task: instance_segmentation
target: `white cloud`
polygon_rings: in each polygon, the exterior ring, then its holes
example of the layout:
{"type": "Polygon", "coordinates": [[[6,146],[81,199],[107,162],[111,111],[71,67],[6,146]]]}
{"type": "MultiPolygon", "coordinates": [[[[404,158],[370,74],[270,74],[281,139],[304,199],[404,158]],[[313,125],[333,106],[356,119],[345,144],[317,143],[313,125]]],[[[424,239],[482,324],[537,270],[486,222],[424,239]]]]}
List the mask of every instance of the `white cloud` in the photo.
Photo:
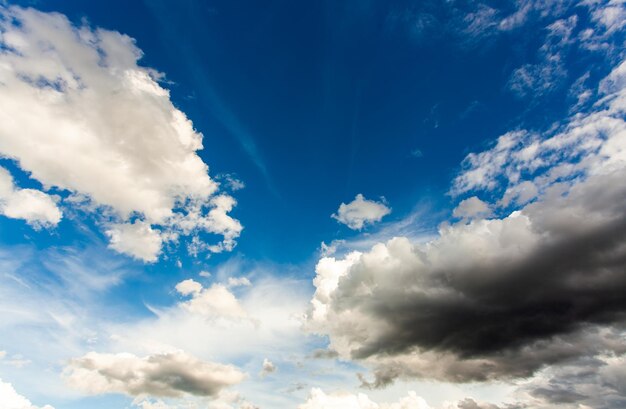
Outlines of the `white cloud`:
{"type": "Polygon", "coordinates": [[[345,393],[337,392],[339,393],[328,394],[318,388],[312,388],[309,397],[305,403],[298,406],[298,409],[430,409],[430,407],[423,398],[417,396],[415,392],[409,392],[407,397],[402,398],[397,402],[379,404],[373,401],[366,395],[362,393],[356,394],[345,393]]]}
{"type": "Polygon", "coordinates": [[[38,190],[32,189],[20,189],[15,186],[11,174],[5,169],[0,166],[0,213],[9,218],[20,219],[24,220],[29,224],[35,227],[49,227],[57,225],[60,221],[62,217],[62,213],[51,196],[38,190]]]}
{"type": "Polygon", "coordinates": [[[192,279],[188,279],[178,283],[175,287],[176,291],[182,295],[187,296],[193,294],[197,295],[201,292],[203,288],[201,284],[192,279]]]}
{"type": "Polygon", "coordinates": [[[277,371],[277,367],[276,366],[273,362],[266,358],[265,357],[262,364],[262,368],[260,374],[261,377],[264,377],[277,371]]]}
{"type": "Polygon", "coordinates": [[[245,375],[234,366],[202,361],[181,351],[152,355],[142,358],[129,353],[105,354],[91,352],[80,358],[73,359],[63,372],[70,386],[91,394],[122,393],[133,396],[179,397],[186,394],[211,397],[217,396],[224,388],[240,383],[245,375]]]}
{"type": "Polygon", "coordinates": [[[18,394],[10,383],[3,382],[0,378],[0,408],[5,409],[54,409],[52,406],[48,405],[41,407],[36,406],[31,403],[28,399],[23,396],[18,394]]]}
{"type": "Polygon", "coordinates": [[[357,194],[354,200],[348,204],[342,203],[341,204],[336,214],[333,214],[332,217],[341,223],[347,225],[350,229],[357,230],[362,229],[365,225],[372,224],[381,220],[384,216],[389,214],[392,210],[383,203],[365,199],[362,194],[357,194]]]}
{"type": "MultiPolygon", "coordinates": [[[[46,188],[54,187],[74,195],[87,198],[114,222],[111,238],[118,238],[111,248],[150,262],[157,258],[159,241],[152,227],[156,226],[174,240],[181,234],[194,236],[203,231],[224,236],[223,242],[199,246],[202,251],[222,251],[232,249],[243,227],[228,215],[235,204],[234,199],[224,194],[215,196],[218,186],[208,175],[208,167],[196,153],[202,146],[202,135],[194,129],[190,120],[171,103],[168,92],[158,82],[161,74],[137,64],[142,54],[131,38],[114,31],[73,26],[64,15],[14,7],[1,9],[0,91],[0,156],[14,160],[19,167],[46,188]],[[127,224],[133,215],[140,215],[147,228],[127,224]],[[149,244],[146,249],[140,250],[143,244],[149,244]],[[132,236],[128,226],[134,226],[132,236]]],[[[34,218],[55,224],[61,217],[53,202],[42,192],[23,190],[13,195],[15,200],[31,204],[19,213],[17,205],[11,205],[11,217],[34,218]]]]}
{"type": "Polygon", "coordinates": [[[460,202],[458,206],[453,210],[453,216],[459,218],[465,219],[482,218],[490,216],[493,213],[488,203],[485,202],[474,196],[460,202]]]}
{"type": "Polygon", "coordinates": [[[238,278],[233,277],[229,277],[228,280],[228,287],[232,287],[251,286],[251,284],[250,280],[246,277],[236,277],[238,278]]]}
{"type": "Polygon", "coordinates": [[[189,279],[177,284],[176,289],[181,295],[187,296],[191,295],[191,299],[181,304],[181,307],[190,312],[206,317],[236,319],[248,318],[248,315],[232,292],[229,291],[227,287],[221,284],[215,284],[208,288],[203,288],[201,284],[191,279],[189,279]]]}
{"type": "Polygon", "coordinates": [[[132,223],[118,224],[111,224],[106,232],[110,239],[110,243],[109,247],[119,252],[147,262],[155,262],[161,250],[162,240],[159,231],[154,229],[147,223],[140,221],[136,221],[132,223]]]}

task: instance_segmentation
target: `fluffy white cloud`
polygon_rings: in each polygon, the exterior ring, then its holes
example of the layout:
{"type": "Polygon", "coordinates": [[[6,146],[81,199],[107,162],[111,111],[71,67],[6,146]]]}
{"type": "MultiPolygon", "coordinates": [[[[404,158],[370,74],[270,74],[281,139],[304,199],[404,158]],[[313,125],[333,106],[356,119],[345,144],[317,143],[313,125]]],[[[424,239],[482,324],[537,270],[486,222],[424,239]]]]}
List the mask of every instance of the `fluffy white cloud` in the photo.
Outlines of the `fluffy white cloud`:
{"type": "Polygon", "coordinates": [[[0,408],[5,409],[54,409],[52,406],[48,405],[41,407],[36,406],[31,403],[28,399],[21,395],[17,393],[11,384],[4,382],[0,379],[0,408]]]}
{"type": "Polygon", "coordinates": [[[187,296],[191,296],[191,299],[181,304],[182,308],[192,313],[206,317],[234,319],[247,318],[248,314],[243,308],[233,293],[229,291],[227,287],[221,284],[215,284],[208,288],[203,288],[201,284],[191,279],[189,279],[177,284],[176,289],[181,295],[187,296]]]}
{"type": "Polygon", "coordinates": [[[45,193],[34,189],[20,189],[15,186],[11,174],[5,169],[0,167],[0,213],[9,218],[22,219],[34,227],[49,227],[58,224],[62,217],[62,214],[52,197],[45,193]]]}
{"type": "Polygon", "coordinates": [[[357,194],[354,200],[348,204],[342,203],[341,204],[336,214],[333,214],[332,217],[341,223],[347,225],[350,229],[359,230],[368,224],[372,224],[381,220],[384,216],[389,214],[392,210],[383,203],[365,199],[362,194],[357,194]]]}
{"type": "Polygon", "coordinates": [[[489,204],[485,202],[474,196],[460,202],[458,206],[453,210],[453,216],[458,218],[467,219],[477,218],[482,218],[490,216],[492,212],[489,204]]]}
{"type": "MultiPolygon", "coordinates": [[[[89,199],[95,208],[108,210],[112,248],[147,261],[157,258],[160,241],[153,226],[157,226],[171,240],[180,234],[197,236],[202,231],[223,236],[224,240],[216,244],[201,243],[200,250],[219,251],[232,249],[242,228],[229,214],[236,202],[226,194],[215,196],[218,186],[208,175],[208,167],[196,153],[202,146],[202,135],[195,131],[190,120],[171,103],[168,91],[158,83],[161,74],[137,64],[142,54],[131,38],[114,31],[73,26],[64,15],[14,7],[2,7],[0,23],[0,106],[0,156],[10,159],[47,189],[52,187],[89,199]],[[126,224],[132,215],[139,215],[145,224],[126,224]]],[[[13,217],[32,218],[54,224],[61,217],[53,202],[42,192],[23,190],[14,192],[12,201],[4,211],[13,217]],[[17,201],[25,208],[19,214],[17,201]]]]}
{"type": "Polygon", "coordinates": [[[105,354],[91,352],[80,358],[73,359],[63,373],[69,384],[78,389],[92,394],[113,393],[122,393],[133,396],[179,397],[186,394],[211,397],[216,396],[226,387],[240,383],[245,375],[234,366],[202,361],[181,351],[151,355],[143,358],[129,353],[105,354]]]}
{"type": "Polygon", "coordinates": [[[162,240],[161,236],[158,230],[154,230],[149,224],[141,221],[135,221],[134,223],[118,224],[111,224],[106,232],[110,239],[110,243],[109,247],[121,253],[126,254],[146,262],[155,262],[161,250],[162,240]]]}
{"type": "Polygon", "coordinates": [[[362,393],[357,394],[341,393],[328,394],[318,388],[312,388],[309,397],[305,403],[298,406],[298,409],[430,409],[430,407],[423,398],[417,396],[415,392],[409,392],[407,396],[394,403],[385,403],[379,404],[373,401],[366,395],[362,393]]]}

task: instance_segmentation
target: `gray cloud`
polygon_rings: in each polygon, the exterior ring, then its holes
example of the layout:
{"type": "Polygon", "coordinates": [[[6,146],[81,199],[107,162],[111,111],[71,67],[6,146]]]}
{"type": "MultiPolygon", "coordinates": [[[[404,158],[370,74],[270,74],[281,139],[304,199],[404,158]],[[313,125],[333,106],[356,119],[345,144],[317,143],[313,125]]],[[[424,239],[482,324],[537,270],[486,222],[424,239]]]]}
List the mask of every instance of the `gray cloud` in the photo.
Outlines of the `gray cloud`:
{"type": "MultiPolygon", "coordinates": [[[[459,382],[530,376],[545,367],[585,357],[626,353],[623,325],[626,315],[626,164],[626,61],[616,67],[599,88],[605,97],[592,111],[566,119],[558,129],[539,136],[522,131],[505,134],[491,150],[469,156],[461,175],[455,181],[456,194],[482,189],[493,192],[497,217],[484,219],[488,214],[454,224],[442,223],[438,238],[422,244],[400,237],[373,246],[367,253],[354,252],[341,259],[326,256],[317,263],[316,289],[307,323],[311,331],[330,336],[330,348],[346,359],[357,359],[373,367],[374,380],[361,379],[365,387],[382,387],[399,377],[433,378],[459,382]],[[503,200],[496,195],[530,182],[537,188],[523,198],[523,207],[503,209],[503,200]]],[[[535,395],[557,400],[576,399],[577,395],[556,389],[535,391],[535,395]]]]}
{"type": "Polygon", "coordinates": [[[178,397],[188,394],[199,396],[216,397],[224,388],[241,382],[245,375],[234,366],[202,361],[181,351],[152,355],[142,358],[129,353],[111,354],[89,353],[80,358],[73,359],[65,370],[64,374],[69,384],[76,388],[92,394],[111,393],[122,393],[133,396],[178,397]]]}

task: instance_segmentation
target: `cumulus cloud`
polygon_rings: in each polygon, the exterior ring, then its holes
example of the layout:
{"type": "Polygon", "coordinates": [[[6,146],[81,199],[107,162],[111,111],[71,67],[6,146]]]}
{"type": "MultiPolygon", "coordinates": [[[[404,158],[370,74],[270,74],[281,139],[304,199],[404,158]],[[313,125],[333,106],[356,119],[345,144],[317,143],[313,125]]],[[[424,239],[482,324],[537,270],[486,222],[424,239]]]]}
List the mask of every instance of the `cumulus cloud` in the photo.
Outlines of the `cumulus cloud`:
{"type": "Polygon", "coordinates": [[[187,296],[191,296],[191,299],[181,304],[181,307],[190,312],[207,317],[236,319],[241,318],[247,318],[248,315],[233,293],[229,291],[227,287],[221,284],[213,284],[210,288],[205,288],[199,283],[191,279],[189,279],[177,284],[176,289],[181,295],[187,296]]]}
{"type": "Polygon", "coordinates": [[[342,203],[341,204],[336,214],[333,214],[332,217],[341,223],[347,225],[350,229],[357,230],[362,229],[365,225],[372,224],[381,220],[384,216],[389,214],[392,210],[383,203],[365,199],[362,194],[357,194],[354,200],[348,204],[342,203]]]}
{"type": "Polygon", "coordinates": [[[121,393],[133,396],[177,397],[188,395],[215,397],[225,388],[241,382],[245,375],[234,366],[202,361],[181,351],[139,357],[130,353],[107,354],[91,352],[79,358],[72,359],[64,372],[64,376],[70,385],[87,393],[95,394],[110,393],[121,393]]]}
{"type": "MultiPolygon", "coordinates": [[[[341,258],[323,257],[316,266],[315,291],[307,322],[310,330],[330,336],[330,348],[346,359],[356,359],[374,368],[374,380],[362,379],[364,386],[382,387],[399,377],[433,378],[459,382],[505,378],[527,377],[544,367],[583,357],[624,351],[623,325],[626,312],[626,263],[626,120],[625,62],[618,65],[599,87],[604,97],[590,112],[575,114],[555,130],[541,134],[519,131],[504,134],[490,151],[469,155],[452,188],[456,195],[482,189],[496,197],[494,205],[502,216],[451,225],[443,222],[435,239],[422,243],[399,237],[373,246],[368,252],[353,252],[341,258]],[[498,193],[510,192],[508,203],[529,203],[506,211],[498,193]],[[520,198],[525,189],[514,190],[528,181],[535,187],[531,194],[520,198]]],[[[476,200],[463,202],[456,214],[461,217],[477,209],[487,211],[476,200]]]]}
{"type": "Polygon", "coordinates": [[[13,179],[9,172],[0,166],[0,214],[10,218],[25,220],[29,224],[36,228],[41,227],[51,227],[57,225],[60,221],[62,217],[62,213],[51,196],[39,190],[33,189],[21,189],[15,186],[13,179]]]}
{"type": "Polygon", "coordinates": [[[458,218],[467,219],[477,218],[482,218],[490,216],[492,212],[489,204],[485,202],[474,196],[460,202],[458,206],[453,210],[453,216],[458,218]]]}
{"type": "MultiPolygon", "coordinates": [[[[0,106],[0,155],[13,161],[32,178],[40,182],[45,189],[54,188],[68,196],[87,198],[91,205],[82,209],[99,209],[111,240],[111,248],[146,261],[155,261],[161,245],[160,233],[169,240],[177,240],[181,235],[197,237],[202,232],[223,236],[223,240],[215,244],[202,243],[198,248],[203,251],[221,251],[233,249],[242,225],[228,214],[237,202],[226,194],[216,195],[218,184],[209,177],[207,166],[197,154],[202,147],[202,135],[194,129],[190,120],[171,103],[168,92],[158,81],[163,75],[137,64],[143,54],[131,38],[117,32],[85,26],[75,27],[64,15],[14,7],[1,7],[0,12],[0,106]],[[130,223],[137,215],[142,221],[130,223]]],[[[44,192],[24,189],[14,191],[5,201],[3,214],[56,225],[61,215],[51,199],[44,192]]],[[[65,200],[68,206],[75,201],[65,200]]]]}
{"type": "Polygon", "coordinates": [[[21,395],[17,393],[11,384],[4,382],[0,379],[0,407],[4,409],[54,409],[52,406],[48,405],[41,407],[36,406],[31,403],[28,399],[21,395]]]}
{"type": "Polygon", "coordinates": [[[545,369],[532,378],[522,383],[516,393],[521,401],[526,403],[527,407],[545,408],[562,407],[612,409],[622,408],[626,403],[626,370],[626,355],[611,355],[584,357],[570,361],[563,365],[545,369]]]}
{"type": "Polygon", "coordinates": [[[149,224],[141,221],[135,221],[134,223],[120,224],[111,224],[106,232],[110,239],[110,243],[109,247],[121,253],[126,254],[146,262],[155,262],[161,250],[162,238],[158,230],[153,229],[149,224]]]}

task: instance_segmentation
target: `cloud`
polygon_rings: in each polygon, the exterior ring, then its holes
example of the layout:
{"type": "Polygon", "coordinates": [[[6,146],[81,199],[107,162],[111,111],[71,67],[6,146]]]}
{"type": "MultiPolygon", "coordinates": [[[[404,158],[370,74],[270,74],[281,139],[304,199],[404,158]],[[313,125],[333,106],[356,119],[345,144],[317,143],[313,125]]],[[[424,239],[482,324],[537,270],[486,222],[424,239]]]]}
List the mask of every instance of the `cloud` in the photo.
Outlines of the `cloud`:
{"type": "Polygon", "coordinates": [[[421,397],[417,396],[415,392],[409,392],[407,397],[402,398],[398,402],[377,404],[366,395],[361,393],[356,395],[347,393],[340,393],[328,394],[318,388],[312,388],[309,397],[305,403],[298,406],[298,409],[430,409],[430,407],[421,397]]]}
{"type": "Polygon", "coordinates": [[[458,206],[453,210],[453,216],[458,218],[467,219],[477,218],[482,218],[490,216],[492,212],[489,204],[485,202],[474,196],[460,202],[458,206]]]}
{"type": "Polygon", "coordinates": [[[245,286],[243,287],[251,286],[251,284],[250,280],[246,277],[236,277],[238,278],[233,277],[229,277],[228,280],[228,284],[227,282],[228,287],[238,287],[245,286]]]}
{"type": "Polygon", "coordinates": [[[4,409],[54,409],[52,406],[48,405],[41,407],[36,406],[31,403],[28,399],[18,394],[10,383],[3,382],[0,378],[0,407],[4,409]]]}
{"type": "Polygon", "coordinates": [[[135,221],[134,223],[120,224],[111,224],[106,232],[110,239],[110,243],[109,247],[121,253],[126,254],[146,262],[155,262],[158,258],[163,240],[158,230],[154,230],[149,224],[141,221],[135,221]]]}
{"type": "Polygon", "coordinates": [[[273,362],[266,358],[265,357],[262,364],[262,368],[260,374],[261,377],[264,377],[277,371],[277,368],[273,362]]]}
{"type": "MultiPolygon", "coordinates": [[[[491,150],[467,156],[461,174],[454,180],[453,191],[459,194],[477,190],[487,191],[494,197],[498,218],[466,220],[454,225],[443,223],[436,238],[426,242],[415,242],[401,236],[375,245],[368,251],[350,253],[343,258],[323,257],[316,266],[315,291],[307,323],[309,330],[329,336],[331,349],[345,359],[355,359],[375,369],[372,382],[362,378],[364,386],[383,387],[397,378],[430,378],[459,382],[527,377],[544,367],[587,356],[626,351],[622,326],[626,308],[626,275],[626,183],[626,88],[624,61],[599,86],[604,98],[590,112],[575,114],[556,129],[539,135],[520,130],[502,135],[491,150]],[[537,187],[529,204],[505,211],[497,196],[527,182],[537,187]]],[[[458,216],[487,208],[474,200],[461,202],[458,216]]]]}
{"type": "Polygon", "coordinates": [[[613,409],[622,408],[626,402],[626,355],[617,356],[613,355],[602,355],[595,357],[585,357],[571,361],[561,366],[546,369],[521,385],[517,393],[530,407],[547,408],[572,405],[570,407],[613,409]]]}
{"type": "MultiPolygon", "coordinates": [[[[208,168],[196,152],[202,148],[202,135],[194,129],[190,120],[171,103],[168,90],[159,85],[162,74],[137,64],[143,54],[131,38],[118,32],[84,26],[74,27],[64,15],[14,7],[1,7],[0,97],[0,155],[13,161],[33,179],[41,183],[46,190],[55,189],[66,196],[87,198],[91,205],[79,208],[97,210],[112,239],[112,248],[146,261],[155,261],[160,243],[157,234],[161,234],[169,240],[178,240],[181,235],[197,238],[199,233],[206,232],[223,236],[223,241],[216,244],[202,243],[198,248],[203,251],[231,250],[242,229],[241,224],[228,215],[237,202],[226,194],[216,195],[218,184],[208,176],[208,168]],[[131,222],[131,218],[141,218],[141,223],[131,222]]],[[[27,206],[18,213],[18,204],[11,202],[3,211],[11,216],[57,224],[61,214],[46,193],[25,189],[13,191],[12,200],[27,206]]],[[[68,198],[62,202],[70,207],[76,203],[68,198]]]]}
{"type": "Polygon", "coordinates": [[[191,296],[191,299],[181,304],[181,307],[193,313],[207,317],[239,319],[248,317],[248,315],[232,292],[229,291],[227,287],[221,284],[215,284],[208,288],[203,288],[201,284],[191,279],[189,279],[177,284],[176,289],[181,295],[187,296],[191,296]]]}
{"type": "Polygon", "coordinates": [[[90,352],[82,357],[73,359],[63,373],[70,385],[87,393],[95,394],[112,393],[121,393],[133,396],[177,397],[188,395],[215,397],[225,388],[241,382],[245,375],[234,366],[202,361],[182,351],[140,357],[129,353],[105,354],[90,352]]]}
{"type": "Polygon", "coordinates": [[[11,174],[5,169],[0,167],[0,213],[9,218],[20,219],[24,220],[29,224],[36,228],[43,227],[51,227],[57,225],[60,221],[62,217],[62,213],[51,196],[41,191],[33,189],[20,189],[15,186],[11,174]]]}
{"type": "Polygon", "coordinates": [[[356,230],[360,230],[366,225],[378,222],[386,215],[387,215],[392,211],[385,204],[370,200],[365,199],[362,194],[357,194],[354,200],[348,204],[342,203],[341,204],[336,214],[331,216],[339,222],[346,225],[351,229],[356,230]]]}

